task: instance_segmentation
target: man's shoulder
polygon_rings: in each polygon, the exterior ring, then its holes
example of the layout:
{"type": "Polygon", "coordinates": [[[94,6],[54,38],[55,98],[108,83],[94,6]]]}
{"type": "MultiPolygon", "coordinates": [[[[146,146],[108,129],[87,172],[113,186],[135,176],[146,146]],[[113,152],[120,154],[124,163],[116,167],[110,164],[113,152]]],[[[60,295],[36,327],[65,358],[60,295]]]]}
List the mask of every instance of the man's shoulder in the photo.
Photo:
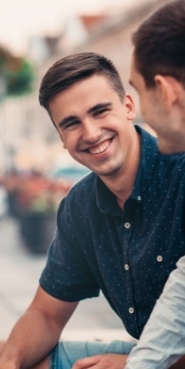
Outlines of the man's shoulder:
{"type": "Polygon", "coordinates": [[[96,186],[97,176],[95,173],[91,172],[80,180],[72,187],[68,193],[67,198],[70,200],[75,199],[77,202],[80,201],[85,198],[88,197],[88,199],[95,196],[96,190],[96,186]]]}
{"type": "Polygon", "coordinates": [[[97,175],[92,172],[78,182],[73,186],[65,197],[61,202],[58,209],[58,217],[64,217],[65,221],[68,218],[72,218],[77,220],[80,216],[86,217],[93,205],[96,207],[96,181],[97,175]]]}
{"type": "Polygon", "coordinates": [[[91,172],[85,176],[81,179],[71,188],[70,192],[80,191],[83,190],[83,191],[88,188],[92,186],[96,181],[97,175],[93,172],[91,172]]]}

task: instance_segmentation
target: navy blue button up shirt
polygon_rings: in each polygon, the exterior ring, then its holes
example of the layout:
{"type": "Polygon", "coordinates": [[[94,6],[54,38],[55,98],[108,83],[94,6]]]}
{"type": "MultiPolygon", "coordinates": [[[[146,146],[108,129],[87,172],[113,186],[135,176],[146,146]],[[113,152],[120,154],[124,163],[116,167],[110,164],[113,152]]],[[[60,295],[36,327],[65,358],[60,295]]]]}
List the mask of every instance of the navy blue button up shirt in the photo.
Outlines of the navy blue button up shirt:
{"type": "Polygon", "coordinates": [[[161,292],[170,272],[174,269],[178,259],[185,254],[185,235],[183,217],[185,206],[185,154],[178,154],[169,156],[158,153],[156,139],[137,126],[137,130],[141,136],[141,155],[139,168],[134,187],[131,195],[126,202],[123,211],[118,205],[114,195],[94,173],[90,174],[74,186],[66,197],[61,203],[58,211],[56,235],[50,247],[47,264],[40,278],[40,284],[43,289],[56,298],[67,301],[76,301],[98,295],[100,288],[112,307],[121,319],[127,330],[133,337],[139,337],[155,303],[161,292]]]}

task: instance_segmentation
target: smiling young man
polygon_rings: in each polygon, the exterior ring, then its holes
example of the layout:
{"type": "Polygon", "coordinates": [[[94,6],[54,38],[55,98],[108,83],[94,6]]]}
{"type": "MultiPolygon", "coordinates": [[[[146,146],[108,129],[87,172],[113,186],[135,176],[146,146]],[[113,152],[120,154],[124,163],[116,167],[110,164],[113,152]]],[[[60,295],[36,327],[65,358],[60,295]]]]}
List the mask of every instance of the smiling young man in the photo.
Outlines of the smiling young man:
{"type": "MultiPolygon", "coordinates": [[[[64,146],[75,160],[88,167],[106,182],[121,175],[127,175],[128,170],[128,178],[130,177],[132,182],[134,181],[139,161],[139,153],[140,147],[138,134],[130,123],[134,117],[134,105],[131,96],[122,94],[118,95],[104,76],[95,75],[75,84],[68,89],[57,95],[52,98],[48,107],[50,114],[62,140],[64,146]],[[127,169],[122,167],[127,163],[127,169]]],[[[122,186],[114,189],[118,192],[118,200],[120,191],[122,192],[122,186]]]]}
{"type": "Polygon", "coordinates": [[[61,59],[50,68],[42,80],[39,97],[41,105],[46,108],[60,136],[63,145],[74,159],[93,171],[74,186],[62,201],[58,210],[56,235],[50,247],[46,266],[42,273],[38,290],[31,305],[13,329],[0,357],[0,368],[16,369],[33,367],[59,369],[90,369],[124,369],[128,354],[135,344],[132,342],[114,341],[109,344],[102,342],[58,342],[62,331],[76,308],[80,300],[97,296],[101,290],[115,312],[119,316],[128,332],[135,338],[139,338],[141,333],[170,273],[175,267],[177,261],[185,252],[185,236],[182,223],[183,210],[182,201],[185,197],[185,156],[181,154],[169,157],[159,153],[156,139],[139,127],[133,126],[134,112],[134,104],[130,95],[126,94],[118,73],[111,61],[95,53],[79,53],[61,59]]]}
{"type": "MultiPolygon", "coordinates": [[[[185,151],[185,0],[178,0],[168,3],[148,18],[138,29],[133,36],[134,50],[131,71],[131,83],[139,93],[141,113],[147,123],[157,132],[159,148],[163,153],[172,153],[181,151],[185,151]]],[[[172,272],[144,330],[137,347],[133,349],[128,361],[127,369],[166,369],[176,362],[171,368],[185,369],[185,363],[185,319],[185,257],[182,257],[177,264],[177,269],[172,272]]],[[[182,220],[183,227],[185,233],[184,216],[182,220]]],[[[184,200],[182,199],[183,207],[185,206],[184,200]]]]}

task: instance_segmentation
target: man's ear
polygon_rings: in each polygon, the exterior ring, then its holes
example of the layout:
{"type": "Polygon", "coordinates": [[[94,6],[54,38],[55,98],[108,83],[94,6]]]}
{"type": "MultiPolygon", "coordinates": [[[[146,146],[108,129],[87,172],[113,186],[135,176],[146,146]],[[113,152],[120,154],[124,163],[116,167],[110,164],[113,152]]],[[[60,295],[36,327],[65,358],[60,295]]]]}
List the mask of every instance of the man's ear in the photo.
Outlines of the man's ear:
{"type": "Polygon", "coordinates": [[[168,110],[169,110],[176,101],[177,99],[177,89],[178,81],[174,78],[171,76],[156,75],[154,78],[155,84],[156,82],[156,87],[160,96],[159,96],[164,107],[168,110]]]}
{"type": "Polygon", "coordinates": [[[126,94],[125,97],[125,104],[127,111],[127,116],[128,120],[133,120],[135,117],[135,105],[132,98],[130,94],[126,94]]]}

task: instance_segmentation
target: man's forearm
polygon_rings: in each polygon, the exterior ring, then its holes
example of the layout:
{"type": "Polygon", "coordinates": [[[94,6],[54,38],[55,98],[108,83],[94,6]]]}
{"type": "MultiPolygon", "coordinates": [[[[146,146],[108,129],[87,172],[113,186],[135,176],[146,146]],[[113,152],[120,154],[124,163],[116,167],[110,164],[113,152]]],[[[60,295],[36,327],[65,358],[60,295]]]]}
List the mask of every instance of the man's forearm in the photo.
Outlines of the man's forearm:
{"type": "Polygon", "coordinates": [[[64,302],[53,297],[46,292],[40,287],[39,287],[33,300],[30,306],[23,316],[22,316],[13,329],[0,357],[0,369],[21,369],[33,367],[41,361],[47,356],[58,341],[62,331],[67,322],[73,313],[79,302],[64,302]]]}
{"type": "Polygon", "coordinates": [[[36,311],[30,311],[28,310],[21,318],[17,323],[13,329],[8,340],[4,347],[4,348],[0,357],[0,368],[25,368],[33,366],[45,358],[58,341],[60,332],[52,327],[43,315],[36,311]]]}
{"type": "Polygon", "coordinates": [[[184,310],[185,302],[185,256],[179,260],[177,269],[171,273],[169,280],[167,282],[163,292],[156,305],[137,345],[132,351],[129,357],[126,369],[167,369],[181,357],[185,352],[185,308],[184,310]]]}

